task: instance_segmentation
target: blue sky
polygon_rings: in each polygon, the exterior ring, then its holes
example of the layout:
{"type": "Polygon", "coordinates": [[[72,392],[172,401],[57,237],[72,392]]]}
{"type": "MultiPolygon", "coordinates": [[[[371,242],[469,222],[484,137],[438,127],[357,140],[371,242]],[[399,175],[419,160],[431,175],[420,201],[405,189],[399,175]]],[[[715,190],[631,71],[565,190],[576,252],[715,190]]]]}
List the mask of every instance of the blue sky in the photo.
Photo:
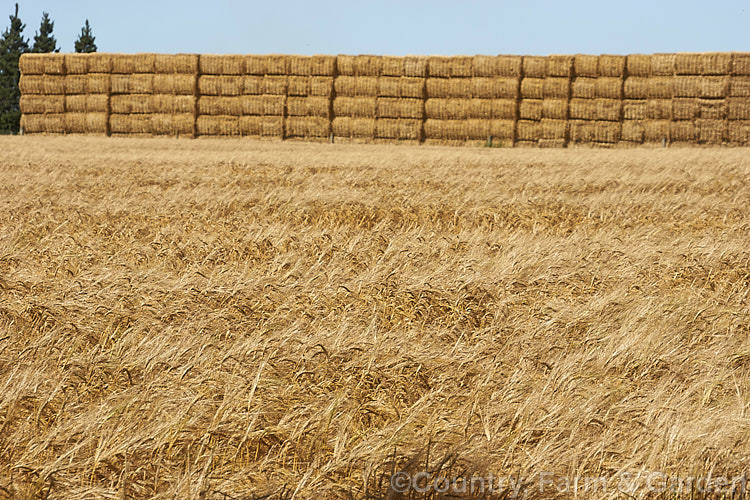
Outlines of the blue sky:
{"type": "MultiPolygon", "coordinates": [[[[462,54],[641,53],[691,51],[750,51],[750,4],[746,1],[656,1],[631,0],[627,2],[585,1],[434,1],[382,0],[366,2],[328,0],[247,2],[220,0],[213,2],[187,0],[166,2],[134,0],[124,2],[84,1],[19,1],[20,16],[27,26],[25,34],[30,40],[38,29],[42,11],[48,11],[55,22],[55,34],[64,51],[70,51],[85,19],[89,19],[100,51],[114,52],[281,53],[308,54],[462,54]]],[[[6,29],[15,1],[2,0],[0,29],[6,29]]]]}

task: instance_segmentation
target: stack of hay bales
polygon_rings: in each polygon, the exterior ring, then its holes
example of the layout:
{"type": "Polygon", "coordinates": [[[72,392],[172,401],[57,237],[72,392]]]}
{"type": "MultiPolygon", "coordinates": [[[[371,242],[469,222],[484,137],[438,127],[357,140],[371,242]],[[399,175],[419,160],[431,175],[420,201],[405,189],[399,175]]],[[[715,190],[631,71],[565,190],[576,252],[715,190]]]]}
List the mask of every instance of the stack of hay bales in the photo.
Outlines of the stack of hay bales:
{"type": "Polygon", "coordinates": [[[735,144],[747,145],[750,144],[750,53],[737,53],[733,55],[729,92],[728,105],[728,139],[730,143],[735,144]]]}
{"type": "Polygon", "coordinates": [[[65,98],[65,71],[64,56],[60,54],[23,54],[19,62],[22,75],[19,84],[21,93],[20,106],[22,114],[21,126],[24,133],[66,133],[65,98]]]}
{"type": "Polygon", "coordinates": [[[520,86],[520,97],[518,111],[518,120],[516,126],[516,145],[523,146],[537,145],[542,137],[541,130],[541,121],[543,117],[543,103],[545,79],[547,75],[548,58],[539,56],[524,56],[522,64],[522,78],[520,86]]]}
{"type": "Polygon", "coordinates": [[[422,140],[423,130],[426,58],[409,56],[405,57],[381,57],[365,55],[351,56],[340,55],[337,59],[337,77],[335,83],[333,134],[350,142],[416,142],[422,140]]]}
{"type": "MultiPolygon", "coordinates": [[[[291,67],[291,57],[283,55],[252,55],[235,59],[235,68],[205,66],[213,73],[200,76],[204,81],[204,87],[199,86],[200,100],[206,100],[208,108],[212,103],[225,102],[223,112],[231,111],[230,123],[233,127],[236,119],[239,134],[255,138],[281,140],[285,138],[285,122],[288,92],[290,84],[289,72],[291,67]],[[216,88],[216,84],[229,86],[232,81],[235,76],[238,87],[236,95],[222,95],[228,93],[216,88]]],[[[213,124],[207,119],[203,132],[212,135],[221,132],[216,130],[216,119],[213,124]]],[[[228,65],[226,61],[218,64],[228,65]]]]}
{"type": "Polygon", "coordinates": [[[111,56],[111,88],[109,126],[112,135],[120,136],[181,135],[193,136],[195,119],[195,91],[198,60],[198,55],[117,54],[111,56]]]}
{"type": "Polygon", "coordinates": [[[542,93],[542,109],[541,120],[539,124],[539,137],[538,144],[542,147],[566,147],[569,140],[569,129],[568,125],[574,61],[573,56],[553,55],[546,58],[546,73],[543,84],[542,93]]]}
{"type": "Polygon", "coordinates": [[[65,127],[67,133],[80,133],[109,135],[111,55],[105,54],[95,54],[64,54],[66,70],[65,83],[65,127]]]}
{"type": "Polygon", "coordinates": [[[675,55],[675,69],[673,103],[673,121],[670,131],[670,141],[675,142],[683,142],[709,144],[722,144],[728,140],[727,120],[729,85],[732,59],[730,53],[705,53],[699,54],[683,53],[675,55]]]}
{"type": "Polygon", "coordinates": [[[592,143],[596,145],[609,146],[621,141],[623,108],[623,96],[625,76],[625,56],[609,55],[594,56],[588,55],[575,55],[574,60],[574,78],[572,84],[569,114],[570,120],[570,141],[576,143],[592,143]]]}
{"type": "MultiPolygon", "coordinates": [[[[231,136],[237,136],[241,134],[240,127],[240,118],[243,114],[243,100],[246,66],[246,61],[243,56],[235,55],[201,55],[199,61],[198,92],[196,131],[198,135],[216,136],[220,135],[231,136]]],[[[286,91],[286,76],[282,76],[279,94],[284,98],[286,91]]]]}
{"type": "Polygon", "coordinates": [[[329,138],[331,131],[333,80],[336,64],[335,56],[290,56],[289,61],[289,76],[286,101],[286,111],[285,134],[287,138],[310,140],[325,140],[329,138]]]}
{"type": "Polygon", "coordinates": [[[627,55],[627,77],[625,81],[623,109],[622,142],[628,144],[657,143],[669,140],[673,109],[674,68],[675,54],[627,55]]]}
{"type": "Polygon", "coordinates": [[[490,137],[512,145],[515,139],[515,124],[520,82],[522,58],[518,56],[459,56],[455,57],[430,57],[428,61],[428,76],[425,86],[425,139],[427,143],[447,144],[485,141],[490,137]]]}

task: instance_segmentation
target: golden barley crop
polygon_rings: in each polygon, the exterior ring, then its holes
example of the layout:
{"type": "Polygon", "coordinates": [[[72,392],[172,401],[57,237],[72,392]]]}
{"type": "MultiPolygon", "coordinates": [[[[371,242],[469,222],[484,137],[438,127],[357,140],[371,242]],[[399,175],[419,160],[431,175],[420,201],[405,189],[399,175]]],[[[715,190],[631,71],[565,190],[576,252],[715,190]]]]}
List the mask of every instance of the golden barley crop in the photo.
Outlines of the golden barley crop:
{"type": "MultiPolygon", "coordinates": [[[[287,143],[224,139],[199,140],[32,136],[0,139],[0,379],[0,498],[437,498],[436,491],[397,493],[392,487],[393,472],[443,478],[514,474],[527,498],[553,497],[534,478],[544,471],[563,478],[660,471],[667,476],[735,476],[746,472],[750,455],[750,156],[746,149],[506,149],[287,143]]],[[[625,498],[619,491],[579,492],[579,498],[625,498]]],[[[709,496],[694,489],[663,498],[709,496]]],[[[649,496],[645,486],[628,493],[637,498],[649,496]]],[[[508,498],[508,490],[484,498],[508,498]]]]}

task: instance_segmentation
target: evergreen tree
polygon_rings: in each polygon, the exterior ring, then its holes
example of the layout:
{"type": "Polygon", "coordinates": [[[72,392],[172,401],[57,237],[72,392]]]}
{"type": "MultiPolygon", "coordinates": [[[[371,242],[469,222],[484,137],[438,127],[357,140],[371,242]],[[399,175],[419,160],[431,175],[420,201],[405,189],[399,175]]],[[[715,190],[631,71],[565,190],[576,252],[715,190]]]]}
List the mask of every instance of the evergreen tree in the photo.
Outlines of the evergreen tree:
{"type": "Polygon", "coordinates": [[[0,38],[0,133],[18,133],[20,126],[20,109],[19,105],[20,93],[18,85],[20,77],[19,62],[20,56],[29,50],[28,41],[23,38],[22,33],[25,27],[18,15],[18,4],[15,4],[15,15],[10,16],[10,25],[2,34],[0,38]]]}
{"type": "Polygon", "coordinates": [[[75,42],[75,52],[80,53],[91,53],[97,51],[97,47],[95,43],[95,38],[92,34],[88,19],[86,19],[85,24],[78,38],[75,42]]]}
{"type": "Polygon", "coordinates": [[[52,35],[54,23],[49,17],[48,12],[43,12],[43,14],[39,31],[34,38],[34,45],[30,52],[39,53],[59,52],[60,49],[56,45],[56,38],[52,35]]]}

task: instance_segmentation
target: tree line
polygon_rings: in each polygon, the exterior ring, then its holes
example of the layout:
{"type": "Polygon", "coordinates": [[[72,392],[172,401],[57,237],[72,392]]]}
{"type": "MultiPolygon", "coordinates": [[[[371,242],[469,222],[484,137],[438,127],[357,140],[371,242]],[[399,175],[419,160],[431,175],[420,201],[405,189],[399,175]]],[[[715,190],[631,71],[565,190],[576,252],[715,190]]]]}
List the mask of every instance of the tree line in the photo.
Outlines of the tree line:
{"type": "MultiPolygon", "coordinates": [[[[21,115],[19,102],[20,98],[19,81],[20,77],[19,60],[21,55],[25,53],[46,53],[59,52],[60,48],[53,33],[54,23],[47,12],[43,12],[39,30],[34,36],[32,45],[23,35],[25,27],[18,14],[18,6],[16,2],[14,14],[10,16],[10,24],[0,37],[0,134],[14,134],[19,132],[21,115]]],[[[88,19],[87,19],[74,45],[75,53],[89,53],[96,52],[97,48],[88,19]]]]}

